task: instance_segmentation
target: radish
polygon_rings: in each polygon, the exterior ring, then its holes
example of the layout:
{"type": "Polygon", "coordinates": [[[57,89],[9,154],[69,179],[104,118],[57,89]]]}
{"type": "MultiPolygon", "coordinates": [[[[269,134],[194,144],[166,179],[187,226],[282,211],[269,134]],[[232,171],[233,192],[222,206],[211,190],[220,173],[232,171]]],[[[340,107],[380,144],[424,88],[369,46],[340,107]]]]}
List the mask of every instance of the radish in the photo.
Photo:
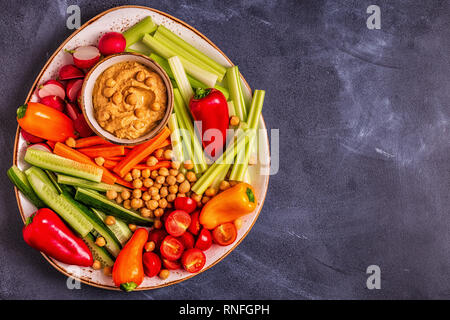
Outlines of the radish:
{"type": "Polygon", "coordinates": [[[54,95],[56,96],[46,96],[41,99],[40,102],[41,103],[48,106],[53,108],[59,111],[63,112],[65,104],[64,105],[64,100],[63,100],[58,96],[54,95]]]}
{"type": "Polygon", "coordinates": [[[37,93],[38,95],[41,99],[47,96],[55,96],[55,95],[64,100],[65,96],[65,89],[63,84],[56,80],[49,80],[39,87],[37,93]]]}
{"type": "Polygon", "coordinates": [[[125,50],[126,44],[126,40],[124,36],[120,33],[116,32],[108,32],[101,37],[98,44],[98,47],[102,55],[109,55],[123,52],[125,50]]]}
{"type": "Polygon", "coordinates": [[[81,112],[77,106],[76,105],[76,104],[69,102],[66,103],[66,108],[65,112],[69,117],[70,118],[74,121],[77,119],[79,114],[81,114],[81,112]]]}
{"type": "Polygon", "coordinates": [[[25,141],[27,141],[29,143],[38,143],[43,141],[45,140],[41,138],[33,135],[29,133],[22,129],[21,130],[21,134],[25,141]]]}
{"type": "Polygon", "coordinates": [[[66,93],[69,100],[73,102],[74,101],[75,101],[81,89],[83,83],[83,79],[71,79],[73,80],[69,80],[66,87],[66,93]]]}
{"type": "Polygon", "coordinates": [[[68,64],[70,65],[66,65],[60,68],[59,73],[59,79],[62,80],[69,80],[73,79],[84,78],[84,74],[83,71],[78,68],[74,65],[72,64],[68,64]]]}
{"type": "Polygon", "coordinates": [[[100,59],[100,53],[97,47],[91,46],[82,46],[84,47],[79,47],[73,51],[73,59],[75,66],[82,69],[86,69],[90,68],[96,64],[100,59]]]}
{"type": "Polygon", "coordinates": [[[44,143],[38,143],[30,145],[27,149],[34,149],[43,151],[48,152],[52,152],[51,148],[46,144],[44,143]]]}
{"type": "Polygon", "coordinates": [[[75,103],[67,102],[66,105],[66,112],[69,117],[73,120],[75,130],[78,132],[80,137],[87,137],[92,135],[93,133],[92,129],[90,128],[85,119],[84,116],[76,105],[75,103]]]}

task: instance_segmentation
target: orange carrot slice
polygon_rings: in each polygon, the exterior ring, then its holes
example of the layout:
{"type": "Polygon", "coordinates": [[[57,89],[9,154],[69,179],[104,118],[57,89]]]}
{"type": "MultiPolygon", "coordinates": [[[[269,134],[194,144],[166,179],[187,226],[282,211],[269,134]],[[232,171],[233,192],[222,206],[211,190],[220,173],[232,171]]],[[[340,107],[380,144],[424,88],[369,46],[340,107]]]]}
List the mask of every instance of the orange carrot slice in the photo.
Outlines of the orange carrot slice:
{"type": "Polygon", "coordinates": [[[108,160],[110,159],[105,159],[105,163],[104,161],[103,167],[107,168],[108,169],[113,169],[118,163],[118,161],[108,160]]]}
{"type": "Polygon", "coordinates": [[[99,145],[114,145],[114,144],[98,136],[90,136],[92,137],[81,138],[76,140],[76,148],[82,148],[94,146],[99,145]]]}
{"type": "Polygon", "coordinates": [[[112,145],[110,146],[98,146],[83,148],[78,149],[78,151],[86,155],[91,158],[101,157],[106,158],[108,158],[116,156],[121,156],[125,155],[125,150],[124,146],[112,145]]]}
{"type": "Polygon", "coordinates": [[[171,161],[159,161],[156,165],[152,166],[142,165],[144,164],[138,164],[133,167],[133,169],[143,170],[146,169],[153,170],[157,170],[164,167],[165,168],[170,168],[171,166],[171,161]]]}

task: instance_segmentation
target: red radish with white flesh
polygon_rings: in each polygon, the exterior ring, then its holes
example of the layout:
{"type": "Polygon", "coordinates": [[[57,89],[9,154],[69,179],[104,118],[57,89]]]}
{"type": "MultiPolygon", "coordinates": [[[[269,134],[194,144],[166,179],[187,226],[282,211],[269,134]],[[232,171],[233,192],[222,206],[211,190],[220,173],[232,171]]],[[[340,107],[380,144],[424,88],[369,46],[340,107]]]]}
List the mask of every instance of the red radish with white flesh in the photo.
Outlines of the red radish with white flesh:
{"type": "Polygon", "coordinates": [[[85,119],[83,115],[75,103],[66,102],[66,113],[73,121],[75,130],[78,132],[80,137],[88,137],[92,135],[93,133],[92,129],[90,128],[85,119]]]}
{"type": "Polygon", "coordinates": [[[38,143],[43,141],[45,140],[41,138],[33,135],[29,133],[22,129],[21,130],[21,134],[25,141],[27,141],[29,143],[38,143]]]}
{"type": "Polygon", "coordinates": [[[62,80],[69,80],[73,79],[84,78],[84,72],[72,64],[70,64],[64,66],[60,68],[59,73],[59,79],[62,80]]]}
{"type": "Polygon", "coordinates": [[[80,91],[84,80],[82,79],[72,79],[74,80],[69,80],[66,87],[66,93],[69,100],[73,102],[74,101],[76,101],[76,99],[80,91]]]}
{"type": "Polygon", "coordinates": [[[65,88],[63,84],[56,80],[49,80],[39,87],[37,93],[39,97],[41,99],[47,96],[57,96],[62,99],[66,98],[65,97],[65,88]]]}
{"type": "Polygon", "coordinates": [[[27,149],[34,149],[43,151],[48,152],[52,152],[51,148],[46,144],[44,143],[38,143],[30,145],[27,149]]]}
{"type": "Polygon", "coordinates": [[[61,112],[63,112],[65,104],[63,99],[62,99],[58,96],[54,95],[56,96],[46,96],[41,99],[40,102],[41,103],[45,105],[53,108],[61,112]]]}
{"type": "Polygon", "coordinates": [[[116,32],[108,32],[101,37],[98,44],[98,47],[102,55],[109,55],[123,52],[125,50],[126,44],[126,40],[124,36],[120,33],[116,32]]]}
{"type": "Polygon", "coordinates": [[[84,47],[79,47],[73,51],[73,60],[76,67],[83,69],[88,69],[95,65],[100,59],[101,54],[97,47],[91,46],[82,46],[84,47]]]}
{"type": "Polygon", "coordinates": [[[68,102],[67,101],[66,106],[65,112],[73,121],[77,119],[79,114],[81,114],[81,112],[77,106],[74,103],[68,102]]]}

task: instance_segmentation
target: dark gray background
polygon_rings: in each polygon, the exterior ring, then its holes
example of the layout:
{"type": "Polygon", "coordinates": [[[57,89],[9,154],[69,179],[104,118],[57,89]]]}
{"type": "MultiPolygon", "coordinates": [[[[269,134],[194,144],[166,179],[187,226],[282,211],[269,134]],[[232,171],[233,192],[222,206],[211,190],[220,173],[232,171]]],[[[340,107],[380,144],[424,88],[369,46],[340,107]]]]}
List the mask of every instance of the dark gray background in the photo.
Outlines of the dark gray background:
{"type": "MultiPolygon", "coordinates": [[[[159,1],[133,1],[128,3],[146,5],[167,12],[191,24],[211,39],[236,63],[252,87],[268,90],[263,112],[268,128],[280,128],[280,172],[271,178],[265,205],[255,226],[239,247],[217,266],[183,283],[158,290],[125,295],[82,285],[82,290],[67,290],[65,277],[50,266],[39,253],[27,247],[21,236],[22,227],[11,185],[4,175],[1,184],[0,239],[0,298],[9,299],[87,299],[206,299],[299,299],[450,298],[450,198],[449,145],[450,95],[450,7],[447,1],[207,1],[159,1]],[[380,265],[382,273],[382,290],[367,290],[365,269],[372,264],[380,265]],[[382,11],[382,30],[366,29],[367,6],[378,3],[382,11]]],[[[66,9],[69,4],[79,4],[84,22],[106,9],[129,2],[125,1],[1,1],[2,20],[0,63],[1,148],[1,171],[5,173],[12,161],[16,107],[23,102],[29,89],[48,57],[71,32],[65,28],[66,9]]]]}

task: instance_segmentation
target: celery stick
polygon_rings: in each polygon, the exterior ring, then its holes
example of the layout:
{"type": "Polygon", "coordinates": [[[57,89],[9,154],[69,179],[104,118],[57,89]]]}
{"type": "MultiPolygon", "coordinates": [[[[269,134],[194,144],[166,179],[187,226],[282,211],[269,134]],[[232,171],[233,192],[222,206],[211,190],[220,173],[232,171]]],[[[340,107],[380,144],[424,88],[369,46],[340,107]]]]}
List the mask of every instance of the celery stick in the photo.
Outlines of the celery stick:
{"type": "Polygon", "coordinates": [[[227,69],[214,60],[176,35],[171,31],[162,25],[161,24],[158,28],[157,32],[159,32],[178,46],[209,65],[224,75],[227,69]]]}
{"type": "Polygon", "coordinates": [[[125,37],[126,41],[126,48],[142,39],[146,33],[150,33],[154,32],[157,28],[157,26],[153,21],[150,16],[148,16],[127,30],[123,32],[123,36],[125,37]]]}
{"type": "Polygon", "coordinates": [[[230,116],[234,116],[236,115],[235,110],[234,104],[233,101],[228,101],[228,106],[229,116],[232,117],[230,116]]]}
{"type": "Polygon", "coordinates": [[[130,51],[133,52],[139,53],[147,56],[150,55],[151,51],[142,41],[139,41],[126,48],[125,51],[130,52],[130,51]]]}
{"type": "Polygon", "coordinates": [[[183,154],[182,143],[178,126],[176,114],[174,112],[170,117],[168,123],[169,128],[171,131],[171,139],[172,149],[174,153],[175,162],[176,161],[182,162],[183,160],[183,154]]]}
{"type": "Polygon", "coordinates": [[[224,181],[228,172],[228,170],[222,170],[214,180],[211,185],[211,187],[217,190],[218,190],[221,182],[224,181]]]}
{"type": "Polygon", "coordinates": [[[168,59],[169,64],[180,92],[186,105],[189,105],[190,99],[193,97],[194,93],[190,84],[188,80],[184,69],[178,56],[175,56],[168,59]]]}
{"type": "Polygon", "coordinates": [[[247,112],[243,95],[241,84],[240,74],[237,65],[228,69],[227,70],[227,80],[228,86],[230,93],[231,99],[234,103],[236,115],[240,118],[241,121],[247,121],[247,112]]]}
{"type": "Polygon", "coordinates": [[[159,32],[158,31],[154,34],[153,38],[162,43],[167,47],[169,48],[179,56],[185,58],[185,59],[190,61],[205,70],[213,74],[217,75],[219,81],[223,81],[222,80],[225,74],[225,72],[219,72],[207,64],[200,60],[196,57],[179,47],[159,32]]]}
{"type": "MultiPolygon", "coordinates": [[[[207,71],[198,66],[194,63],[182,57],[179,57],[187,73],[205,84],[209,87],[214,87],[216,83],[218,77],[214,74],[207,71]]],[[[167,59],[171,57],[178,55],[165,45],[148,34],[143,37],[143,43],[149,47],[155,52],[162,57],[167,59]]]]}

